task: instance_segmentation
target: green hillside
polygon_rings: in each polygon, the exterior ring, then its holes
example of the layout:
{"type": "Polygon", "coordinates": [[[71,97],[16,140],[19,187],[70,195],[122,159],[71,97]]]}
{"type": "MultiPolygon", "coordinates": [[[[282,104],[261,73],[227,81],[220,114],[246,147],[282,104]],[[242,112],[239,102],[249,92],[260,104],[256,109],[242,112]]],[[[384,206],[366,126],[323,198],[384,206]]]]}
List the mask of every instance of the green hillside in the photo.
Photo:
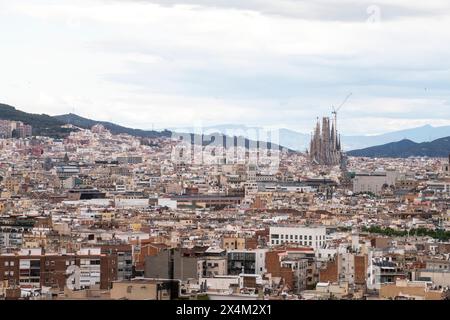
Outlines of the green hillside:
{"type": "Polygon", "coordinates": [[[405,139],[400,141],[358,150],[354,150],[346,153],[351,156],[362,157],[385,157],[396,158],[419,157],[448,157],[450,153],[450,137],[445,137],[429,142],[418,143],[405,139]]]}
{"type": "Polygon", "coordinates": [[[44,114],[34,114],[28,113],[18,110],[13,107],[9,105],[0,103],[0,119],[5,120],[20,121],[26,124],[31,125],[33,129],[32,134],[36,136],[47,136],[57,138],[63,138],[67,136],[73,129],[62,128],[63,122],[48,115],[44,114]]]}

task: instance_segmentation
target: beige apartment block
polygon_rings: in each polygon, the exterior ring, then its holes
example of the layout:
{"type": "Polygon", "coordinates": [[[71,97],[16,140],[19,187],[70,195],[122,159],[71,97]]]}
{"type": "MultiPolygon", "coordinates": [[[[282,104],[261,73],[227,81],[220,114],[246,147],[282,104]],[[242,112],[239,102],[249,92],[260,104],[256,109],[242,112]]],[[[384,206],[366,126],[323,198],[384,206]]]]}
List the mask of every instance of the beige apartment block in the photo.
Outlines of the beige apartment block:
{"type": "Polygon", "coordinates": [[[380,290],[379,294],[380,298],[387,299],[394,299],[399,297],[412,299],[417,300],[443,300],[443,290],[435,290],[431,288],[429,283],[420,281],[413,281],[396,279],[398,280],[392,284],[382,284],[380,290]]]}

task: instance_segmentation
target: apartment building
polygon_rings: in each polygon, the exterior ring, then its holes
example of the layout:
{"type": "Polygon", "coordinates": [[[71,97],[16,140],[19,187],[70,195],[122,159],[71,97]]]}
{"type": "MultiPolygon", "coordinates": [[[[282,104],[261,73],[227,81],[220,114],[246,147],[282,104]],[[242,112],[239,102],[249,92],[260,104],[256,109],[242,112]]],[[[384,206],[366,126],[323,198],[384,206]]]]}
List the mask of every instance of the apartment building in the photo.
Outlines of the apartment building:
{"type": "Polygon", "coordinates": [[[269,249],[257,249],[253,250],[231,250],[227,252],[228,268],[228,275],[238,275],[242,273],[247,274],[258,274],[262,275],[266,271],[265,262],[266,253],[269,249]]]}
{"type": "Polygon", "coordinates": [[[320,248],[326,246],[327,235],[327,231],[326,227],[322,227],[296,226],[285,226],[281,227],[270,227],[270,245],[273,246],[279,245],[294,244],[316,248],[320,248]]]}
{"type": "Polygon", "coordinates": [[[132,278],[133,274],[133,259],[132,246],[128,244],[118,244],[116,245],[113,244],[109,245],[100,245],[101,253],[108,255],[117,255],[117,280],[128,280],[132,278]]]}
{"type": "Polygon", "coordinates": [[[33,287],[37,288],[45,286],[61,290],[67,285],[67,281],[73,281],[79,284],[79,288],[95,288],[106,289],[110,288],[112,281],[117,280],[117,256],[101,254],[99,249],[83,249],[76,253],[72,254],[59,254],[43,253],[41,248],[35,249],[24,249],[16,254],[4,254],[0,255],[0,281],[8,281],[10,285],[18,285],[22,287],[33,287]],[[69,267],[76,266],[80,269],[72,279],[69,267]]]}
{"type": "Polygon", "coordinates": [[[320,270],[319,277],[319,282],[327,282],[334,283],[345,282],[351,285],[356,285],[365,286],[367,280],[368,256],[364,254],[359,254],[348,252],[344,252],[342,253],[338,253],[334,258],[327,262],[324,268],[320,270]]]}
{"type": "Polygon", "coordinates": [[[395,283],[390,283],[382,284],[379,293],[380,298],[398,300],[396,299],[419,300],[440,300],[446,297],[448,298],[448,292],[444,292],[443,288],[438,288],[430,282],[424,281],[411,281],[404,279],[396,279],[395,283]]]}
{"type": "Polygon", "coordinates": [[[246,248],[246,239],[241,237],[234,237],[224,236],[222,239],[222,248],[228,251],[231,250],[242,250],[246,248]]]}

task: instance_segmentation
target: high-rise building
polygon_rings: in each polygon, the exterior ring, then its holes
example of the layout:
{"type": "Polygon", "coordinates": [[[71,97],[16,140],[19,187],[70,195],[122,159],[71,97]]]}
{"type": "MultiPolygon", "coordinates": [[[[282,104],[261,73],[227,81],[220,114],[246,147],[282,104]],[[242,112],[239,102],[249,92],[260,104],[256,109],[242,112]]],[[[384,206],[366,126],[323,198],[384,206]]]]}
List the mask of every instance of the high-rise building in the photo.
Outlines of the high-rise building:
{"type": "Polygon", "coordinates": [[[25,138],[31,136],[32,134],[32,127],[29,125],[18,122],[17,126],[16,127],[17,132],[17,136],[21,138],[25,138]]]}
{"type": "Polygon", "coordinates": [[[18,138],[24,138],[28,137],[32,135],[32,126],[18,121],[0,120],[0,138],[9,138],[13,137],[18,138]]]}
{"type": "Polygon", "coordinates": [[[335,118],[332,124],[329,117],[323,117],[321,126],[318,119],[317,124],[311,140],[309,153],[310,159],[313,163],[321,165],[336,165],[340,164],[342,157],[341,144],[340,140],[340,136],[337,131],[335,118]]]}

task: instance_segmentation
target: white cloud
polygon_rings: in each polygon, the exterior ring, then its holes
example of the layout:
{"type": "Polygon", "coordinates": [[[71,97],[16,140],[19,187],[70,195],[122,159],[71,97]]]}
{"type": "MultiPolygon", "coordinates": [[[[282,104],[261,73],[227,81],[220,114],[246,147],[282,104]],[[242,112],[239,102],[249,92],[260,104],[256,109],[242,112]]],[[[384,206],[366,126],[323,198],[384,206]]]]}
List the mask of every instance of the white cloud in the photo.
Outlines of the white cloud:
{"type": "Polygon", "coordinates": [[[449,3],[445,1],[396,1],[395,6],[388,0],[377,1],[381,14],[381,21],[376,26],[366,23],[370,1],[342,1],[339,6],[328,0],[311,2],[290,0],[228,1],[95,1],[79,0],[41,1],[20,0],[12,2],[0,2],[0,34],[3,40],[0,68],[4,76],[0,80],[2,100],[25,110],[55,114],[75,111],[82,115],[148,129],[153,122],[157,127],[192,125],[197,119],[209,124],[236,123],[284,126],[308,132],[315,118],[331,111],[331,104],[337,104],[350,91],[355,93],[342,111],[343,133],[382,132],[400,126],[413,126],[419,123],[450,124],[448,107],[450,82],[449,3]],[[352,123],[366,118],[367,126],[356,126],[352,123]],[[12,34],[5,30],[17,30],[12,34]]]}

